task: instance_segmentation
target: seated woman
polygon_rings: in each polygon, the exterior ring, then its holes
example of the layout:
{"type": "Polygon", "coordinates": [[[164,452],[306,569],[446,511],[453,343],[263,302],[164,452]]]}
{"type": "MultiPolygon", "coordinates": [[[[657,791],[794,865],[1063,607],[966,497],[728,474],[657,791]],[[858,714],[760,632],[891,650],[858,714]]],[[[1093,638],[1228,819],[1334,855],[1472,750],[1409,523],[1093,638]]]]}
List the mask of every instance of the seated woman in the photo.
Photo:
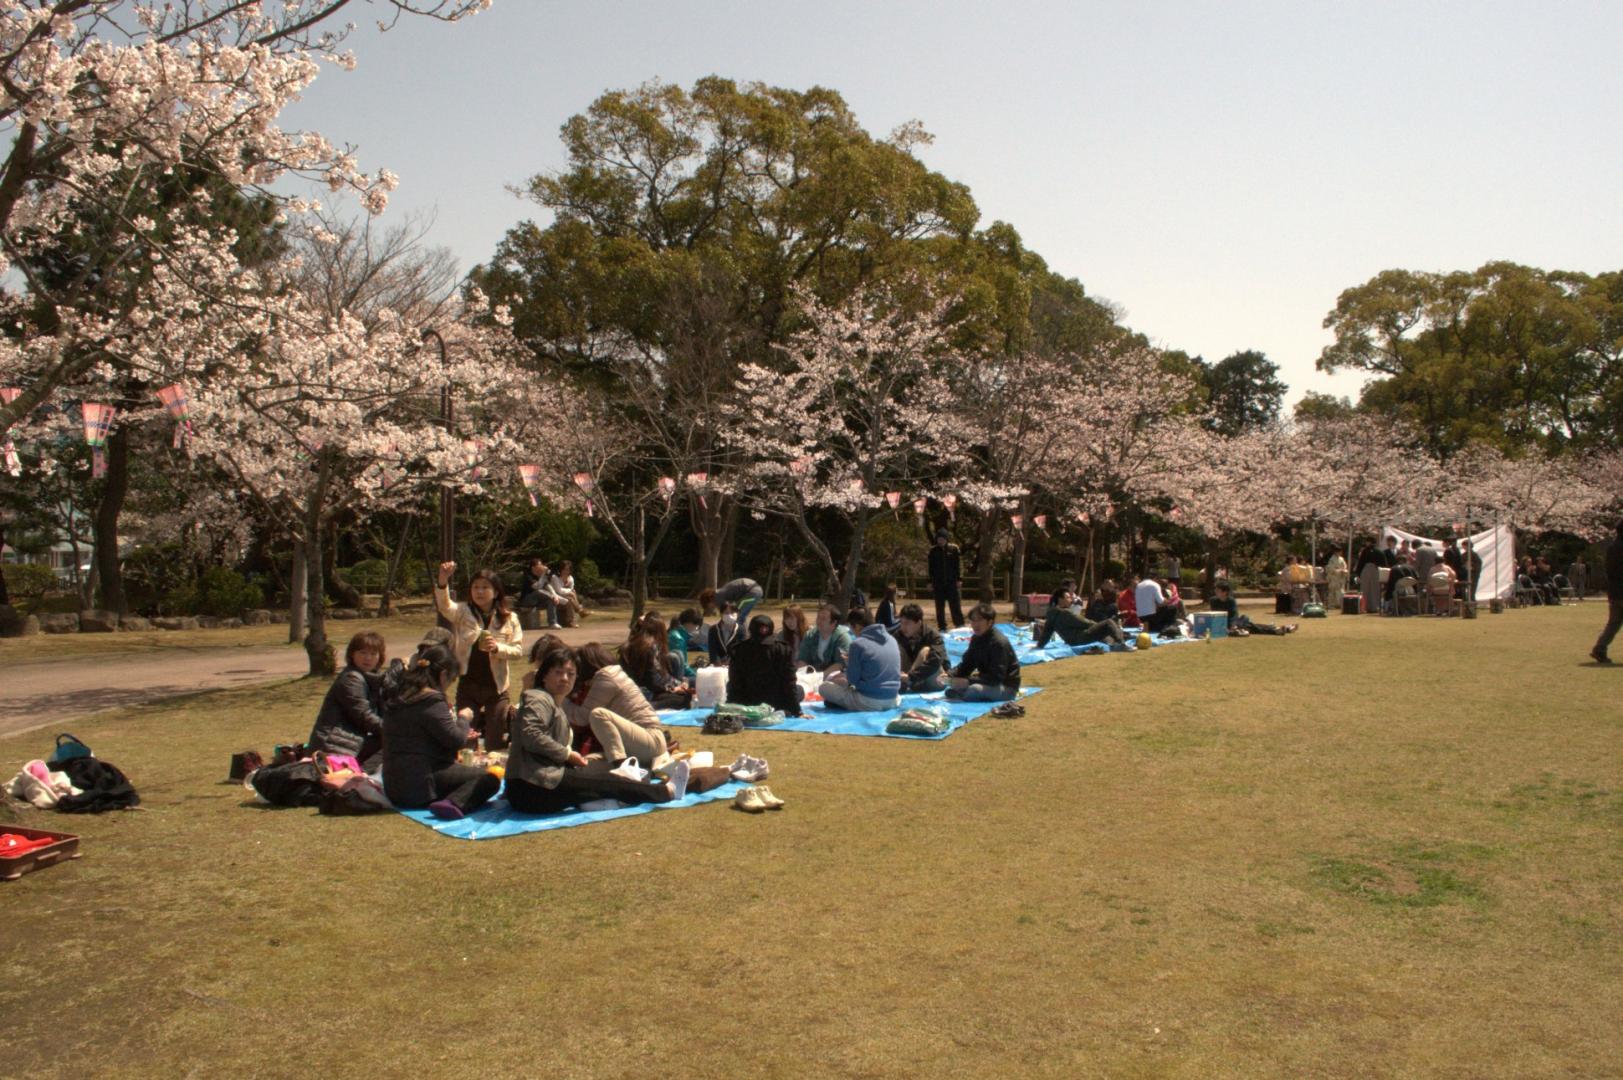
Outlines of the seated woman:
{"type": "Polygon", "coordinates": [[[1039,623],[1036,635],[1036,648],[1044,648],[1052,637],[1059,636],[1066,645],[1074,647],[1104,641],[1114,647],[1126,648],[1126,638],[1120,626],[1110,618],[1091,622],[1073,611],[1074,595],[1067,590],[1062,590],[1049,610],[1046,618],[1039,623]]]}
{"type": "Polygon", "coordinates": [[[802,609],[797,605],[789,605],[783,610],[778,639],[790,646],[791,655],[798,657],[799,647],[806,634],[806,620],[802,609]]]}
{"type": "Polygon", "coordinates": [[[685,795],[689,769],[685,760],[671,767],[671,779],[664,782],[633,781],[591,768],[586,758],[571,747],[570,723],[561,703],[568,697],[576,682],[577,666],[572,653],[558,649],[543,656],[537,674],[537,689],[526,691],[512,721],[511,748],[505,771],[507,801],[516,812],[541,814],[556,813],[603,797],[634,804],[670,802],[685,795]]]}
{"type": "Polygon", "coordinates": [[[767,704],[789,716],[800,715],[802,693],[795,676],[795,653],[788,644],[774,637],[774,623],[768,615],[758,614],[750,619],[745,639],[735,647],[728,671],[727,702],[748,705],[767,704]]]}
{"type": "Polygon", "coordinates": [[[743,628],[740,624],[740,614],[738,606],[731,601],[720,601],[720,616],[717,622],[708,629],[707,648],[709,663],[713,666],[724,666],[728,663],[733,648],[744,640],[743,628]]]}
{"type": "Polygon", "coordinates": [[[900,618],[897,611],[898,585],[894,582],[890,582],[886,585],[883,597],[875,612],[875,621],[889,632],[894,633],[898,626],[900,618]]]}
{"type": "Polygon", "coordinates": [[[834,672],[821,685],[818,691],[827,707],[859,711],[879,711],[898,707],[901,687],[901,654],[896,642],[883,627],[873,621],[870,611],[863,607],[853,607],[847,618],[856,635],[851,644],[843,671],[834,672]]]}
{"type": "Polygon", "coordinates": [[[547,628],[559,628],[556,597],[548,586],[550,571],[543,559],[534,557],[524,575],[518,607],[521,612],[528,610],[536,612],[545,611],[547,628]]]}
{"type": "Polygon", "coordinates": [[[654,708],[684,709],[688,707],[690,696],[686,685],[672,675],[668,642],[668,629],[655,613],[649,613],[636,625],[619,651],[621,666],[654,708]]]}
{"type": "Polygon", "coordinates": [[[451,625],[453,648],[460,669],[455,702],[457,711],[472,710],[472,727],[486,739],[488,748],[497,749],[505,742],[511,705],[509,694],[509,661],[523,659],[523,633],[519,620],[509,609],[501,580],[492,570],[477,570],[469,580],[467,602],[453,603],[448,586],[457,563],[445,561],[440,567],[434,594],[437,610],[451,625]]]}
{"type": "Polygon", "coordinates": [[[971,609],[969,619],[973,634],[963,659],[951,673],[946,694],[949,699],[975,701],[1008,701],[1019,696],[1021,677],[1019,665],[1012,646],[995,626],[995,609],[984,601],[971,609]]]}
{"type": "Polygon", "coordinates": [[[1136,588],[1138,581],[1137,575],[1129,574],[1120,590],[1117,597],[1119,624],[1125,628],[1136,629],[1141,627],[1140,617],[1136,606],[1136,588]]]}
{"type": "Polygon", "coordinates": [[[382,750],[381,678],[379,673],[385,659],[385,642],[380,634],[370,631],[355,634],[345,652],[345,665],[325,697],[308,740],[313,751],[352,755],[365,766],[382,750]]]}
{"type": "Polygon", "coordinates": [[[561,560],[548,581],[548,589],[555,599],[556,607],[563,625],[572,626],[581,618],[593,613],[585,609],[577,593],[570,560],[561,560]]]}
{"type": "Polygon", "coordinates": [[[1455,570],[1446,563],[1439,561],[1433,567],[1427,585],[1430,596],[1433,612],[1440,616],[1453,614],[1455,589],[1457,582],[1455,570]]]}
{"type": "Polygon", "coordinates": [[[418,652],[403,668],[385,700],[383,735],[384,791],[395,806],[403,808],[428,808],[438,819],[459,819],[491,800],[502,783],[483,768],[456,764],[457,753],[466,745],[469,729],[467,722],[453,713],[444,695],[459,673],[459,664],[451,650],[436,646],[418,652]]]}
{"type": "Polygon", "coordinates": [[[1297,628],[1297,624],[1260,624],[1239,613],[1229,581],[1218,581],[1214,587],[1214,595],[1208,602],[1211,610],[1227,613],[1229,631],[1232,636],[1242,637],[1251,635],[1280,636],[1294,632],[1297,628]]]}
{"type": "Polygon", "coordinates": [[[838,608],[831,604],[824,604],[818,610],[815,621],[815,631],[806,635],[801,642],[797,651],[797,662],[811,667],[819,672],[831,673],[843,667],[852,642],[851,632],[841,624],[838,608]]]}
{"type": "Polygon", "coordinates": [[[669,738],[654,709],[637,685],[602,644],[591,641],[575,650],[577,677],[575,690],[560,702],[572,727],[589,731],[603,758],[612,764],[634,756],[642,767],[647,767],[669,749],[669,738]]]}

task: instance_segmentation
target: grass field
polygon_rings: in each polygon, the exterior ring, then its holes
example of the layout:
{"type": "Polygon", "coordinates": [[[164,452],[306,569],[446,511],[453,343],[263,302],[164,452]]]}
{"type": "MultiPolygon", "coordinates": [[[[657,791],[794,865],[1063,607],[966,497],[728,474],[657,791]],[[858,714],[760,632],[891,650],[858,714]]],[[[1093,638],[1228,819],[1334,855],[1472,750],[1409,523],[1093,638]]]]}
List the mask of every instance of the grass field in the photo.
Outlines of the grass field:
{"type": "MultiPolygon", "coordinates": [[[[784,812],[752,817],[718,805],[478,844],[444,839],[394,814],[358,819],[254,808],[222,777],[231,751],[304,734],[324,687],[305,683],[208,695],[75,725],[98,753],[132,775],[148,810],[83,819],[36,813],[29,820],[83,832],[85,858],[0,887],[0,1014],[8,1017],[4,1073],[22,1076],[538,1075],[543,1076],[1602,1076],[1623,1074],[1623,668],[1598,668],[1585,657],[1605,610],[1595,603],[1460,620],[1332,618],[1293,635],[1080,659],[1026,670],[1044,690],[1017,721],[980,720],[940,744],[761,732],[707,741],[724,758],[743,750],[770,758],[784,812]]],[[[50,742],[41,732],[0,740],[5,775],[50,742]]]]}

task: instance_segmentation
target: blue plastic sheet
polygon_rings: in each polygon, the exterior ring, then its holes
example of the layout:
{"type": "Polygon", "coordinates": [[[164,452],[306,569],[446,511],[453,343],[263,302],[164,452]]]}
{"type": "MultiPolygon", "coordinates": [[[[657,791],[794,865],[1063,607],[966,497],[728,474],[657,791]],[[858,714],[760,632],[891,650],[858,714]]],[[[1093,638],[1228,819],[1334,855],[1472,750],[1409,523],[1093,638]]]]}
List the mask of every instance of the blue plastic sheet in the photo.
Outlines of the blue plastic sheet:
{"type": "MultiPolygon", "coordinates": [[[[750,731],[785,731],[924,740],[941,740],[959,728],[996,708],[1001,702],[947,701],[942,693],[901,695],[901,706],[890,710],[863,712],[827,708],[820,702],[805,705],[806,715],[786,718],[783,723],[769,727],[749,728],[750,731]],[[945,732],[929,736],[886,733],[886,726],[908,708],[941,706],[948,710],[949,726],[945,732]]],[[[659,713],[663,724],[680,727],[701,727],[714,710],[703,708],[659,713]]],[[[1038,692],[1038,688],[1024,688],[1022,698],[1038,692]]]]}
{"type": "Polygon", "coordinates": [[[730,782],[702,794],[688,794],[683,799],[661,804],[643,804],[590,812],[575,811],[549,815],[522,814],[512,810],[501,794],[474,813],[456,821],[441,821],[426,810],[397,810],[400,814],[445,836],[466,840],[483,840],[572,827],[654,812],[695,806],[703,803],[730,800],[747,784],[730,782]]]}

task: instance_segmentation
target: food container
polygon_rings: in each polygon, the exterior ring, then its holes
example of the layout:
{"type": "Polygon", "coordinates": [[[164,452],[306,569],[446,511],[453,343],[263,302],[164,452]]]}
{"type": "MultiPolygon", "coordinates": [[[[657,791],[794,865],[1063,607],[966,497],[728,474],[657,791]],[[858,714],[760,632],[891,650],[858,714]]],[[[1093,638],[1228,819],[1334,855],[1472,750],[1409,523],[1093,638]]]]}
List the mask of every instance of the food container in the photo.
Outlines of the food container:
{"type": "Polygon", "coordinates": [[[77,835],[8,825],[0,827],[0,834],[12,834],[32,840],[49,839],[49,843],[35,847],[15,855],[9,855],[0,850],[0,880],[13,880],[23,875],[52,865],[59,862],[82,857],[79,849],[80,839],[77,835]]]}

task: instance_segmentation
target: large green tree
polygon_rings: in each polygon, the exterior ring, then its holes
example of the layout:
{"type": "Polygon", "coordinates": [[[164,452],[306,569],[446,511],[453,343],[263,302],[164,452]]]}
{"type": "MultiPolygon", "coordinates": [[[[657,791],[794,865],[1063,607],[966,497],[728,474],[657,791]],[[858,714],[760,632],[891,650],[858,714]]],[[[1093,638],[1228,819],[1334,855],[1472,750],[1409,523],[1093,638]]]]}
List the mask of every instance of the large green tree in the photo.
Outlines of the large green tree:
{"type": "Polygon", "coordinates": [[[1277,421],[1287,386],[1278,377],[1278,367],[1259,351],[1245,350],[1233,354],[1204,370],[1203,375],[1209,394],[1210,417],[1207,426],[1222,434],[1232,436],[1266,427],[1277,421]]]}
{"type": "Polygon", "coordinates": [[[1321,371],[1359,370],[1376,376],[1363,390],[1361,406],[1403,417],[1420,427],[1433,451],[1448,455],[1476,440],[1514,451],[1525,447],[1616,446],[1623,414],[1623,271],[1592,275],[1493,262],[1472,271],[1437,273],[1390,270],[1342,293],[1324,325],[1336,334],[1317,362],[1321,371]]]}

